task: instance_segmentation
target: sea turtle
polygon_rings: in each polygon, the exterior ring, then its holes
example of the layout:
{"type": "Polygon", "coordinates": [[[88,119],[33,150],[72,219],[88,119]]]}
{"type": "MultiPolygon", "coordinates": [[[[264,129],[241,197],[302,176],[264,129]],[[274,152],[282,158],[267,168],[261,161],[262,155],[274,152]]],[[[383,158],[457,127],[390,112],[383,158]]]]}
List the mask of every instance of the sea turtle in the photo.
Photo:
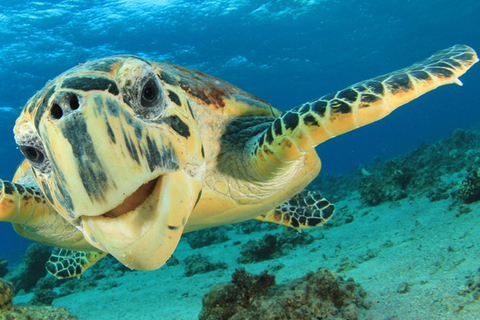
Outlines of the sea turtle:
{"type": "Polygon", "coordinates": [[[197,71],[133,56],[117,56],[91,61],[67,71],[51,81],[30,99],[17,120],[14,130],[16,142],[26,159],[20,166],[12,182],[3,181],[2,197],[0,201],[0,220],[12,222],[16,231],[24,237],[68,250],[61,250],[52,256],[48,269],[58,276],[70,276],[79,274],[92,263],[108,253],[130,268],[142,270],[157,269],[170,258],[184,232],[243,221],[254,218],[290,226],[298,229],[314,227],[327,221],[333,214],[333,206],[316,192],[303,190],[318,174],[321,164],[314,147],[331,138],[383,118],[396,108],[439,86],[452,83],[461,84],[459,77],[479,60],[474,50],[464,45],[455,45],[407,68],[354,84],[347,88],[308,102],[284,113],[266,102],[228,83],[197,71]]]}

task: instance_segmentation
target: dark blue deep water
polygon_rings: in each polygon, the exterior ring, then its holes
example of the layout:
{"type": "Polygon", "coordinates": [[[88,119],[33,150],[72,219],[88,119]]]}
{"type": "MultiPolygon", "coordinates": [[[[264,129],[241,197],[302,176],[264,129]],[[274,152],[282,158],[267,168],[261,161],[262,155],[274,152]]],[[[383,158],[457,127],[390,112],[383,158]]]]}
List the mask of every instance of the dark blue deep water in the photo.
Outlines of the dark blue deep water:
{"type": "MultiPolygon", "coordinates": [[[[224,79],[272,103],[283,110],[364,79],[407,66],[439,50],[458,43],[467,44],[480,51],[479,16],[480,0],[453,1],[449,0],[368,0],[229,1],[133,0],[70,0],[40,1],[2,0],[0,6],[0,150],[1,154],[0,177],[9,180],[22,157],[13,140],[12,128],[20,109],[35,92],[43,87],[45,82],[67,69],[89,59],[125,53],[171,62],[196,69],[224,79]]],[[[409,151],[423,143],[432,143],[448,135],[457,128],[475,128],[480,124],[480,71],[478,66],[462,78],[465,87],[449,86],[416,100],[382,121],[329,141],[318,148],[323,164],[322,174],[345,172],[358,165],[370,163],[374,157],[389,158],[409,151]]],[[[9,224],[1,223],[0,228],[0,255],[13,263],[18,260],[28,242],[15,235],[9,224]]]]}

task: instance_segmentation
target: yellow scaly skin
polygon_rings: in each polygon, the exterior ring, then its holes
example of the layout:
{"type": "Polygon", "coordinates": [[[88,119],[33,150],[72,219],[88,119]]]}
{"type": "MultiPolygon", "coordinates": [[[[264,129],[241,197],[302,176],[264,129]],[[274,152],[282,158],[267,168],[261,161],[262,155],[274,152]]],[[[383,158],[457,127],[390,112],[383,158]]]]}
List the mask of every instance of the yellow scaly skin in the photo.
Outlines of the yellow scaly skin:
{"type": "MultiPolygon", "coordinates": [[[[300,227],[316,226],[329,219],[333,213],[331,206],[315,196],[305,195],[306,201],[292,199],[298,207],[318,206],[306,214],[300,210],[276,210],[300,192],[320,171],[320,162],[313,147],[326,140],[382,118],[398,107],[439,86],[452,83],[460,84],[459,77],[478,60],[474,51],[467,46],[457,45],[405,69],[365,81],[303,105],[283,114],[269,104],[227,83],[199,72],[164,63],[149,61],[134,57],[113,57],[89,62],[68,71],[51,82],[31,99],[18,119],[15,127],[16,141],[32,166],[32,172],[39,187],[52,207],[67,221],[82,231],[87,241],[98,250],[110,253],[130,268],[146,270],[159,268],[171,256],[183,232],[255,218],[300,227]]],[[[52,233],[52,243],[57,240],[52,233]]]]}

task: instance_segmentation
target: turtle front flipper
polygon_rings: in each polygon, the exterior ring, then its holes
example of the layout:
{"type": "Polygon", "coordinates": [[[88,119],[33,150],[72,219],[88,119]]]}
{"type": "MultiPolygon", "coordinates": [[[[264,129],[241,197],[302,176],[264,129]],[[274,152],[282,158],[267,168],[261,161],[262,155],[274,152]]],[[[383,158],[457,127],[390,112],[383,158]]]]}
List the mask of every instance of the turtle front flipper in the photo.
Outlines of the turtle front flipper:
{"type": "Polygon", "coordinates": [[[256,218],[257,220],[275,223],[294,228],[301,232],[301,229],[310,228],[322,225],[330,219],[334,213],[335,209],[333,205],[324,198],[323,198],[319,192],[304,190],[276,208],[256,218]]]}
{"type": "Polygon", "coordinates": [[[286,112],[274,121],[270,127],[252,141],[252,148],[254,156],[250,157],[251,166],[257,168],[261,174],[270,175],[295,160],[302,158],[306,152],[321,143],[331,138],[376,121],[386,116],[391,112],[402,105],[440,86],[454,83],[462,85],[458,78],[479,60],[474,50],[464,45],[456,45],[450,48],[439,51],[430,57],[409,67],[394,72],[357,83],[347,88],[306,103],[290,111],[286,112]]]}
{"type": "Polygon", "coordinates": [[[95,263],[107,255],[108,253],[100,252],[75,251],[63,249],[57,249],[52,254],[46,264],[46,270],[52,275],[60,279],[70,278],[75,276],[79,278],[83,272],[95,263]]]}
{"type": "Polygon", "coordinates": [[[48,202],[36,183],[33,178],[29,163],[24,160],[17,170],[12,182],[0,179],[0,221],[11,222],[15,231],[22,237],[48,245],[67,248],[75,250],[96,250],[84,238],[82,232],[78,230],[75,226],[63,219],[48,202]]]}

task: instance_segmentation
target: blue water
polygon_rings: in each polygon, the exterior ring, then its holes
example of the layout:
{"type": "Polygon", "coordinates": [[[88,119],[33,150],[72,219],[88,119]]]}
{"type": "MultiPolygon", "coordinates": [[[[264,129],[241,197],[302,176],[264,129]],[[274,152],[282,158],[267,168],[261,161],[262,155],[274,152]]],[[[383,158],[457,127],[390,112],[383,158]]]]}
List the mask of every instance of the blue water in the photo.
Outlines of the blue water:
{"type": "MultiPolygon", "coordinates": [[[[0,148],[1,155],[0,178],[10,179],[21,158],[13,140],[12,128],[20,109],[32,95],[51,79],[63,71],[86,60],[117,54],[134,54],[153,59],[167,61],[194,68],[224,79],[286,110],[306,101],[370,77],[402,68],[439,50],[457,43],[467,44],[480,51],[479,17],[480,0],[417,0],[361,1],[357,0],[295,1],[219,1],[89,0],[39,1],[1,0],[0,9],[0,148]]],[[[329,141],[318,148],[323,164],[322,174],[344,172],[358,165],[370,163],[374,157],[389,158],[409,151],[424,142],[432,143],[448,135],[456,128],[475,128],[480,124],[480,71],[478,66],[462,78],[465,87],[450,86],[418,99],[382,121],[329,141]]],[[[8,224],[0,224],[0,256],[16,262],[28,242],[16,236],[8,224]]]]}

